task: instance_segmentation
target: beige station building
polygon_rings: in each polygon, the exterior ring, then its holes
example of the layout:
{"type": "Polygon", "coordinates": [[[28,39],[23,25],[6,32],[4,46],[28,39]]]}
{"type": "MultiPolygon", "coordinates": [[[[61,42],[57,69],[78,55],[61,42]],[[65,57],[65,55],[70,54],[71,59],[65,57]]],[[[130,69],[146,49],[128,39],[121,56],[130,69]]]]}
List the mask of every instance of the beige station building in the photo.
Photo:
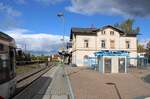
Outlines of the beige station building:
{"type": "MultiPolygon", "coordinates": [[[[90,56],[94,56],[94,53],[103,50],[108,50],[121,51],[119,50],[128,51],[129,53],[129,57],[136,58],[137,56],[137,34],[133,33],[126,33],[120,29],[114,27],[110,25],[108,25],[99,29],[95,28],[73,28],[71,29],[70,40],[72,44],[72,47],[68,49],[71,54],[71,62],[72,64],[76,64],[78,66],[86,66],[84,62],[85,59],[90,56]]],[[[130,65],[136,66],[137,64],[137,60],[130,60],[130,65]]]]}

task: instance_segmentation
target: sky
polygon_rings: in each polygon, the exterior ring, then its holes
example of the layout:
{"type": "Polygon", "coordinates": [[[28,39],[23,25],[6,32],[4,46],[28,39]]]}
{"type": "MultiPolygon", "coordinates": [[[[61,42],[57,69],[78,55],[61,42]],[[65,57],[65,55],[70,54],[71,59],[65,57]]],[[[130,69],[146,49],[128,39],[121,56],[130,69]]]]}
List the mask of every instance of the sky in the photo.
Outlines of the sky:
{"type": "Polygon", "coordinates": [[[65,41],[69,40],[70,31],[72,27],[85,27],[87,28],[93,26],[97,28],[100,28],[106,25],[112,25],[116,23],[119,23],[129,18],[133,18],[135,21],[134,27],[135,27],[139,26],[141,31],[140,32],[141,35],[137,36],[140,41],[140,42],[145,43],[149,40],[150,40],[150,28],[149,30],[150,22],[150,1],[148,0],[92,0],[0,0],[0,20],[1,22],[0,27],[0,31],[4,32],[15,38],[17,44],[20,48],[24,49],[26,44],[26,46],[27,50],[34,51],[41,51],[50,53],[54,53],[58,51],[62,45],[60,40],[62,37],[62,35],[65,35],[65,41]],[[57,14],[62,12],[63,14],[64,12],[64,24],[62,18],[58,17],[57,14]]]}

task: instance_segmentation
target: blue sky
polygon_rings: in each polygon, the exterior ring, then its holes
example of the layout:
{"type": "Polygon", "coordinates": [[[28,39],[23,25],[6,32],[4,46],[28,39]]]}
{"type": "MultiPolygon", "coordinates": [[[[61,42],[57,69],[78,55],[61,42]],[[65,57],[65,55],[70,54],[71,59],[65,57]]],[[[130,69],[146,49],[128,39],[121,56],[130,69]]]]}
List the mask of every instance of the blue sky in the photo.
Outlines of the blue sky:
{"type": "MultiPolygon", "coordinates": [[[[105,0],[0,0],[0,19],[1,21],[0,30],[5,32],[9,34],[15,38],[17,43],[22,47],[21,44],[22,45],[24,41],[29,45],[29,49],[35,49],[33,50],[39,49],[33,43],[31,46],[31,40],[33,36],[37,36],[38,38],[40,34],[41,39],[39,43],[44,42],[45,39],[52,39],[48,42],[50,43],[54,42],[56,43],[55,40],[59,41],[61,37],[63,30],[63,26],[62,21],[61,19],[57,17],[57,13],[62,12],[64,12],[65,18],[65,32],[66,38],[68,41],[68,35],[69,37],[71,27],[91,27],[92,23],[95,27],[99,28],[105,25],[118,23],[123,21],[128,18],[134,18],[135,20],[135,25],[133,26],[140,26],[141,31],[139,32],[144,35],[139,36],[140,40],[144,41],[145,40],[146,41],[150,39],[150,28],[149,30],[150,22],[150,7],[147,7],[150,5],[150,1],[149,0],[145,0],[134,2],[136,0],[126,0],[126,3],[122,0],[110,0],[107,4],[105,0]],[[25,39],[25,40],[21,40],[20,38],[25,39]],[[42,35],[48,35],[44,37],[42,35]]],[[[47,44],[48,48],[52,48],[55,44],[47,44]]],[[[37,46],[42,50],[41,44],[37,46]]],[[[39,42],[36,38],[34,42],[39,42]]],[[[55,49],[50,49],[53,50],[60,49],[56,47],[55,49]]],[[[56,42],[59,43],[61,42],[56,42]]]]}

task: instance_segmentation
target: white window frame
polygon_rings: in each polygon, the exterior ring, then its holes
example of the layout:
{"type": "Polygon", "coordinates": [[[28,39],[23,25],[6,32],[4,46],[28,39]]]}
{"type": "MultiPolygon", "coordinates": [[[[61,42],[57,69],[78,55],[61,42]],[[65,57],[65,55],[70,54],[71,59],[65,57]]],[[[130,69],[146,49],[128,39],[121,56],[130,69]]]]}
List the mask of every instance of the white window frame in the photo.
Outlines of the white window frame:
{"type": "Polygon", "coordinates": [[[131,47],[131,43],[128,39],[125,43],[126,49],[130,49],[131,47]],[[127,46],[127,44],[128,44],[128,45],[127,46]]]}
{"type": "Polygon", "coordinates": [[[115,34],[114,31],[110,31],[110,35],[114,36],[113,35],[115,34]]]}
{"type": "Polygon", "coordinates": [[[84,48],[89,48],[89,40],[88,39],[84,39],[84,48]]]}
{"type": "Polygon", "coordinates": [[[106,40],[101,40],[101,48],[106,48],[106,40]],[[105,42],[102,42],[103,41],[105,42]]]}

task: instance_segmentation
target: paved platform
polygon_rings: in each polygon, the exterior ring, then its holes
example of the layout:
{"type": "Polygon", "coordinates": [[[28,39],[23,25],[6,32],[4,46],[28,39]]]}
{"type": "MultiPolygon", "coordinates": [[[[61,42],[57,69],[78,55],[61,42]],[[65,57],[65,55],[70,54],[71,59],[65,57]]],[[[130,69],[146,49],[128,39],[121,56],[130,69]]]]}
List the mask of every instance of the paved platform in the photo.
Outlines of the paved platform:
{"type": "Polygon", "coordinates": [[[67,74],[68,74],[71,81],[72,87],[73,90],[76,97],[76,99],[144,99],[144,97],[150,96],[150,84],[146,84],[141,80],[137,78],[130,74],[103,74],[103,75],[96,71],[87,69],[86,68],[72,67],[66,67],[67,74]]]}
{"type": "Polygon", "coordinates": [[[57,70],[56,69],[54,76],[53,74],[53,79],[51,83],[52,84],[47,85],[49,86],[46,85],[47,88],[45,92],[43,93],[42,89],[39,93],[38,91],[38,94],[33,98],[36,99],[71,99],[70,96],[69,88],[67,82],[64,70],[63,68],[59,66],[57,70]],[[38,98],[41,94],[42,96],[42,98],[38,98]]]}

